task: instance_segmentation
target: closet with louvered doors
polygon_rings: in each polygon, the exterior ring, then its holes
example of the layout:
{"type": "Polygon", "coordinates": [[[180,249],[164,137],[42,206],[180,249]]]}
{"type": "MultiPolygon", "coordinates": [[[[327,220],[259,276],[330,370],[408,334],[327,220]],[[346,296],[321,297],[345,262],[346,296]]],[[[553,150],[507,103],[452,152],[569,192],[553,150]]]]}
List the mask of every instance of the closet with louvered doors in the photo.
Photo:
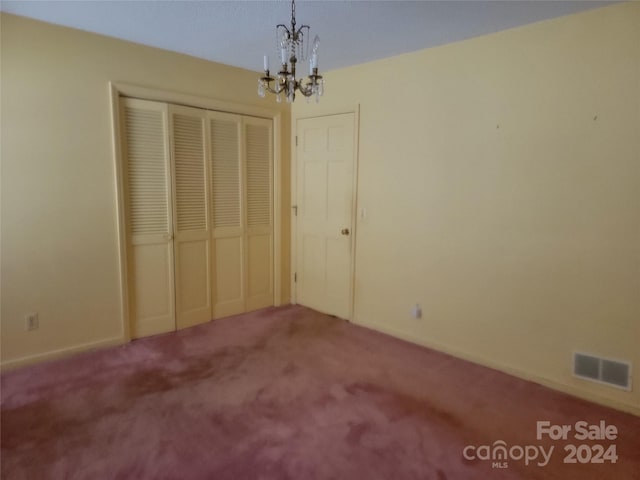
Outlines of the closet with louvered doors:
{"type": "Polygon", "coordinates": [[[227,114],[151,101],[123,98],[121,104],[122,168],[127,249],[128,309],[132,339],[187,327],[210,320],[273,305],[273,213],[272,120],[227,114]]]}

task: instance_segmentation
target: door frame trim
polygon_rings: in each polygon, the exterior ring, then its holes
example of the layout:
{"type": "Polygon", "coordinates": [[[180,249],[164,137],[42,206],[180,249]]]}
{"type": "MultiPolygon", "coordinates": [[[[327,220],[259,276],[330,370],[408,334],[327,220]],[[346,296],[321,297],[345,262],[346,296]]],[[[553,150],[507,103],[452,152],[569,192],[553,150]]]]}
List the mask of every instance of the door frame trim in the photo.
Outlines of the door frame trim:
{"type": "Polygon", "coordinates": [[[108,86],[111,111],[112,144],[114,164],[115,194],[117,206],[117,235],[120,290],[120,306],[122,333],[122,338],[125,343],[131,340],[131,329],[129,312],[130,302],[128,291],[125,199],[123,171],[123,158],[119,109],[121,97],[130,97],[191,107],[270,119],[273,123],[273,272],[273,306],[281,306],[282,281],[281,277],[282,267],[281,263],[282,249],[282,215],[281,211],[282,201],[281,181],[282,169],[282,149],[281,140],[283,117],[282,112],[273,109],[225,101],[212,98],[157,89],[119,82],[109,82],[108,86]]]}
{"type": "MultiPolygon", "coordinates": [[[[313,114],[292,115],[291,156],[291,170],[290,174],[291,204],[292,209],[298,202],[297,182],[298,160],[296,140],[298,133],[298,121],[302,120],[346,114],[354,114],[353,156],[352,210],[351,214],[352,218],[350,281],[349,315],[346,320],[353,321],[355,313],[355,288],[356,256],[358,212],[358,181],[360,104],[356,104],[349,107],[329,109],[321,109],[313,114]]],[[[290,244],[291,258],[290,262],[291,268],[290,275],[291,293],[290,304],[297,304],[297,284],[295,280],[297,269],[297,217],[291,210],[291,237],[290,244]]]]}

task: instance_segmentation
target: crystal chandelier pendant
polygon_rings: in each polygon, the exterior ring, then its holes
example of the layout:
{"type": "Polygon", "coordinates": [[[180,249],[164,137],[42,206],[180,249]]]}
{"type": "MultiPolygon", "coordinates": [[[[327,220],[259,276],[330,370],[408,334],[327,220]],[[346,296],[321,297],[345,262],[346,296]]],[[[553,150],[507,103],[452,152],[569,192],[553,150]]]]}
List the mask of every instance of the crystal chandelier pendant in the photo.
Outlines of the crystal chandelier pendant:
{"type": "Polygon", "coordinates": [[[310,26],[304,25],[296,28],[295,9],[295,0],[291,1],[291,22],[290,27],[280,24],[276,26],[276,48],[279,59],[280,68],[273,78],[269,70],[269,58],[265,54],[263,63],[264,75],[258,80],[258,95],[264,98],[267,92],[275,94],[277,103],[281,103],[283,95],[287,103],[295,102],[296,90],[309,100],[311,96],[315,96],[317,103],[324,92],[324,81],[318,70],[319,38],[316,34],[312,43],[310,56],[309,49],[310,26]],[[297,64],[309,60],[309,75],[304,79],[296,79],[296,72],[297,64]]]}

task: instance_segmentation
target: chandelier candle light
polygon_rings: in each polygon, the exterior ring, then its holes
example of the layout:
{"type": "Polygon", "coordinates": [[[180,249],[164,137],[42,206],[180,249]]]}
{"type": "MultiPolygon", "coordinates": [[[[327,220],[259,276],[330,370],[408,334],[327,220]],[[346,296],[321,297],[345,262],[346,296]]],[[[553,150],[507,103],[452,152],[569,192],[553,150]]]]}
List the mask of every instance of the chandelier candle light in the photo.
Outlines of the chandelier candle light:
{"type": "Polygon", "coordinates": [[[270,75],[268,55],[264,55],[264,75],[258,81],[258,95],[264,98],[267,91],[276,95],[276,101],[280,104],[283,95],[288,103],[292,103],[295,99],[296,89],[309,100],[313,94],[317,103],[324,92],[324,81],[322,76],[318,74],[318,60],[319,36],[314,38],[309,57],[309,42],[304,38],[310,36],[310,26],[304,25],[296,29],[295,10],[295,0],[292,0],[291,9],[291,24],[290,28],[283,24],[276,25],[276,44],[279,54],[281,67],[275,78],[270,75]],[[296,79],[296,65],[298,61],[303,62],[309,58],[309,74],[304,84],[302,79],[296,79]]]}

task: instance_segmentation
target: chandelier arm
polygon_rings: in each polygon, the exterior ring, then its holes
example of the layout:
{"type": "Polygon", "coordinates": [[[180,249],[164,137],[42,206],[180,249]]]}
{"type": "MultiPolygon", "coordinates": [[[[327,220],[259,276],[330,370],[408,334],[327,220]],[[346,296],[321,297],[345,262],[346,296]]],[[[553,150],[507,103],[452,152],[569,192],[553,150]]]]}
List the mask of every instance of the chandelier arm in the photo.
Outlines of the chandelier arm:
{"type": "Polygon", "coordinates": [[[310,80],[305,84],[304,84],[302,79],[298,81],[298,88],[300,92],[303,96],[307,97],[311,96],[314,92],[313,91],[313,86],[317,84],[316,83],[315,80],[310,80]]]}
{"type": "Polygon", "coordinates": [[[301,34],[301,31],[304,29],[310,30],[310,26],[308,25],[302,25],[296,30],[296,34],[301,34]]]}
{"type": "Polygon", "coordinates": [[[286,82],[283,84],[279,82],[275,81],[275,87],[274,89],[271,85],[271,81],[276,79],[267,79],[265,84],[264,85],[265,90],[271,93],[276,94],[280,94],[286,91],[286,82]]]}
{"type": "Polygon", "coordinates": [[[283,93],[284,89],[278,90],[274,90],[270,85],[266,85],[265,88],[265,90],[271,93],[275,94],[279,94],[283,93]]]}

